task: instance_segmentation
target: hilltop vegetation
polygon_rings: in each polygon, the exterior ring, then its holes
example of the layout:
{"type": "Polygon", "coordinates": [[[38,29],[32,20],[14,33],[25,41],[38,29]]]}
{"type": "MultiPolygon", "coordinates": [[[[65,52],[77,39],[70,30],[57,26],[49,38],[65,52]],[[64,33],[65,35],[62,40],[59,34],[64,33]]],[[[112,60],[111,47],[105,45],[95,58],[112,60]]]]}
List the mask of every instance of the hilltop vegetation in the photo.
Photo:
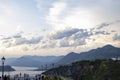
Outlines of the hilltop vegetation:
{"type": "Polygon", "coordinates": [[[66,77],[70,78],[74,80],[120,80],[120,63],[118,61],[108,60],[96,60],[94,61],[80,61],[70,64],[72,65],[68,65],[60,66],[61,67],[51,69],[43,73],[43,74],[50,75],[54,75],[66,77]]]}
{"type": "Polygon", "coordinates": [[[46,77],[45,75],[45,80],[72,80],[72,79],[61,77],[63,76],[51,75],[47,75],[46,77]]]}

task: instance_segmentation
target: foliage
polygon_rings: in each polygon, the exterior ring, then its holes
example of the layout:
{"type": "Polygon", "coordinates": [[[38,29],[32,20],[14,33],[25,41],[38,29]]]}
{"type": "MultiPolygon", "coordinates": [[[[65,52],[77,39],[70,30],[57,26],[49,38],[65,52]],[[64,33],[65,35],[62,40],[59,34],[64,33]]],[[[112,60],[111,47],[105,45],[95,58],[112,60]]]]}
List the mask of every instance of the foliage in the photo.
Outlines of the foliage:
{"type": "Polygon", "coordinates": [[[45,75],[45,80],[67,80],[62,77],[54,75],[47,75],[46,77],[45,75]]]}
{"type": "MultiPolygon", "coordinates": [[[[120,80],[120,75],[119,77],[120,73],[120,62],[118,62],[111,60],[97,60],[93,61],[80,61],[70,64],[72,65],[61,66],[57,68],[54,68],[49,70],[42,74],[50,75],[54,75],[68,77],[73,79],[74,80],[120,80]]],[[[61,79],[57,79],[55,80],[59,80],[61,79]]],[[[54,80],[53,78],[52,80],[54,80]]]]}

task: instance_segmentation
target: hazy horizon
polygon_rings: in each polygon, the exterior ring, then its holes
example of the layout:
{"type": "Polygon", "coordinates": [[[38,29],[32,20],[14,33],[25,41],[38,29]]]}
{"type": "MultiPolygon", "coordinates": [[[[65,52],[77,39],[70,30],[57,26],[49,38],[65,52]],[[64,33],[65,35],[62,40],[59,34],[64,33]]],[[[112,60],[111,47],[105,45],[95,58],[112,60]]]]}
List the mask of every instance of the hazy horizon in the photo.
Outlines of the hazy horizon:
{"type": "Polygon", "coordinates": [[[119,10],[120,5],[120,1],[118,0],[98,0],[100,1],[94,0],[42,0],[0,0],[0,56],[11,57],[17,57],[25,55],[39,55],[43,56],[50,55],[65,55],[69,53],[70,52],[80,52],[87,51],[91,49],[95,49],[95,48],[104,46],[105,45],[110,44],[117,47],[120,47],[120,8],[119,10]]]}

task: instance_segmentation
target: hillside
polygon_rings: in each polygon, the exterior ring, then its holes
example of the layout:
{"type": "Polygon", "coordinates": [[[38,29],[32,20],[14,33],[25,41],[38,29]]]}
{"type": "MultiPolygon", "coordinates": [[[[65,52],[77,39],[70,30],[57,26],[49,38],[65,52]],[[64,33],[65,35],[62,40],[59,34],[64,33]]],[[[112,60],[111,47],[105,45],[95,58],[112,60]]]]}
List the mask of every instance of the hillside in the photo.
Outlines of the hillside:
{"type": "Polygon", "coordinates": [[[43,73],[43,74],[48,75],[57,75],[55,76],[59,75],[65,77],[72,78],[74,80],[120,80],[120,75],[119,77],[120,73],[120,62],[111,60],[96,60],[94,61],[81,61],[70,64],[72,65],[68,65],[60,66],[61,67],[51,69],[43,73]]]}
{"type": "Polygon", "coordinates": [[[64,57],[59,61],[56,63],[56,65],[65,64],[69,63],[67,64],[74,62],[79,58],[79,54],[77,53],[72,52],[70,53],[64,57]]]}
{"type": "Polygon", "coordinates": [[[62,58],[62,59],[57,62],[56,65],[62,65],[69,64],[76,61],[84,60],[88,60],[103,59],[108,59],[115,58],[119,56],[120,56],[120,48],[115,47],[111,45],[107,45],[100,48],[94,49],[93,49],[87,52],[77,53],[73,53],[75,52],[70,53],[62,58]]]}
{"type": "MultiPolygon", "coordinates": [[[[15,71],[15,69],[10,66],[6,65],[8,66],[4,66],[4,71],[15,71]]],[[[0,71],[2,71],[2,66],[0,66],[0,71]]]]}

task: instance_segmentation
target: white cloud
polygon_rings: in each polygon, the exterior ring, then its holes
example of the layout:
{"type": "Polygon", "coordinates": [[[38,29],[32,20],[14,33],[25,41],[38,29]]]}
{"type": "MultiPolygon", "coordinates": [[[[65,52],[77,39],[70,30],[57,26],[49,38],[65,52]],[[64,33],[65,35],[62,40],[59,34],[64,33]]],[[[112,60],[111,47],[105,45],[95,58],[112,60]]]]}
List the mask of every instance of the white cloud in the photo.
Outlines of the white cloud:
{"type": "Polygon", "coordinates": [[[90,1],[86,0],[85,1],[75,0],[76,1],[69,0],[63,1],[65,0],[61,0],[59,1],[53,2],[52,5],[52,9],[50,6],[49,10],[48,15],[45,16],[47,16],[47,20],[48,24],[52,26],[54,28],[52,29],[58,30],[65,29],[67,27],[79,28],[86,29],[94,27],[99,24],[107,21],[112,21],[116,19],[117,18],[119,18],[119,15],[115,13],[117,13],[120,12],[119,8],[118,10],[119,3],[117,3],[117,1],[112,2],[114,1],[110,0],[112,1],[103,1],[105,0],[98,1],[94,0],[90,1]],[[112,8],[113,10],[110,9],[112,8]],[[118,6],[115,6],[116,5],[118,6]]]}
{"type": "Polygon", "coordinates": [[[57,26],[60,24],[63,24],[62,20],[60,19],[61,17],[59,16],[62,16],[65,11],[67,7],[67,4],[63,2],[57,2],[53,3],[51,8],[49,8],[49,13],[46,17],[46,19],[48,23],[49,24],[53,26],[54,26],[55,29],[59,29],[58,28],[57,26]],[[56,26],[56,27],[55,28],[55,26],[56,26]]]}
{"type": "Polygon", "coordinates": [[[80,30],[76,28],[66,28],[66,29],[58,31],[55,32],[50,34],[49,37],[51,39],[61,39],[65,37],[68,37],[78,32],[80,30]]]}
{"type": "Polygon", "coordinates": [[[80,8],[76,8],[74,9],[68,12],[70,13],[66,15],[64,19],[65,24],[69,25],[70,26],[79,28],[86,29],[93,27],[93,23],[96,21],[94,21],[95,17],[94,18],[95,14],[89,10],[84,9],[80,8]]]}
{"type": "Polygon", "coordinates": [[[16,29],[16,33],[17,31],[18,33],[23,31],[22,28],[21,24],[20,26],[19,24],[16,29]]]}
{"type": "Polygon", "coordinates": [[[73,8],[67,5],[70,3],[61,2],[57,2],[53,4],[53,7],[49,9],[49,15],[46,16],[46,17],[48,24],[52,26],[53,28],[53,29],[57,30],[64,29],[67,27],[69,28],[69,27],[87,29],[95,26],[97,23],[95,25],[96,20],[95,22],[96,17],[96,13],[95,13],[91,10],[83,8],[77,7],[73,7],[73,8]]]}
{"type": "Polygon", "coordinates": [[[49,13],[50,11],[49,16],[52,17],[56,16],[57,17],[61,15],[64,10],[65,10],[67,5],[65,4],[67,3],[59,2],[55,2],[54,4],[53,2],[53,6],[54,7],[50,8],[49,13]]]}
{"type": "Polygon", "coordinates": [[[13,16],[14,14],[14,8],[13,7],[3,3],[0,3],[0,9],[3,15],[9,16],[13,16]]]}
{"type": "Polygon", "coordinates": [[[12,36],[8,37],[3,37],[0,41],[2,46],[7,48],[14,47],[21,45],[27,44],[28,45],[33,44],[37,44],[41,41],[43,37],[41,36],[34,37],[36,36],[32,37],[31,35],[31,38],[27,37],[25,37],[21,34],[23,33],[19,33],[12,36]]]}
{"type": "MultiPolygon", "coordinates": [[[[96,29],[98,28],[88,29],[87,29],[69,28],[71,29],[67,28],[64,30],[60,30],[53,33],[48,36],[42,37],[39,35],[26,35],[23,33],[16,34],[12,36],[8,36],[8,37],[1,36],[0,44],[2,45],[2,49],[1,47],[0,50],[8,49],[6,50],[9,52],[13,52],[11,51],[18,52],[13,49],[17,49],[19,51],[23,51],[20,53],[24,53],[25,54],[26,52],[32,54],[34,53],[35,54],[39,55],[39,53],[44,55],[47,54],[56,54],[52,52],[57,52],[60,54],[55,53],[57,54],[56,55],[64,54],[68,52],[73,51],[78,52],[87,50],[91,49],[90,46],[95,48],[102,45],[111,44],[116,45],[120,44],[120,42],[118,41],[113,41],[113,37],[116,32],[117,34],[116,30],[115,32],[107,31],[111,26],[114,26],[114,23],[113,25],[109,25],[109,27],[101,28],[101,30],[96,29]],[[85,49],[85,47],[87,48],[88,46],[88,49],[85,49]],[[60,50],[65,50],[63,51],[58,51],[60,50]],[[96,44],[97,46],[94,45],[96,44]],[[64,53],[59,53],[62,52],[64,53]],[[52,53],[50,53],[51,51],[52,53]],[[107,34],[108,33],[110,34],[107,34]],[[82,50],[83,49],[85,50],[82,50]]],[[[7,53],[6,51],[5,53],[7,53]]]]}
{"type": "Polygon", "coordinates": [[[78,52],[84,49],[85,51],[89,45],[89,49],[98,46],[96,47],[107,44],[120,45],[119,39],[120,31],[120,25],[119,21],[120,15],[119,16],[120,11],[119,6],[120,8],[120,4],[119,0],[99,0],[101,1],[93,0],[30,0],[28,4],[28,0],[26,1],[9,1],[11,0],[2,1],[4,0],[0,1],[0,35],[4,35],[0,37],[0,41],[1,49],[0,47],[1,54],[4,53],[9,53],[9,52],[17,54],[18,52],[19,54],[26,53],[39,54],[39,53],[44,55],[45,52],[45,54],[66,53],[70,51],[78,51],[78,52]],[[113,22],[111,26],[111,23],[106,23],[108,22],[113,22]],[[116,23],[112,21],[117,20],[116,23]],[[17,32],[18,34],[13,34],[17,32]],[[54,33],[49,33],[52,31],[54,33]],[[48,34],[50,36],[45,36],[48,34]],[[84,46],[85,48],[81,47],[84,46]],[[43,36],[45,37],[40,37],[43,36]]]}
{"type": "Polygon", "coordinates": [[[119,40],[117,41],[120,41],[120,35],[116,34],[113,36],[113,40],[115,41],[119,40]]]}

